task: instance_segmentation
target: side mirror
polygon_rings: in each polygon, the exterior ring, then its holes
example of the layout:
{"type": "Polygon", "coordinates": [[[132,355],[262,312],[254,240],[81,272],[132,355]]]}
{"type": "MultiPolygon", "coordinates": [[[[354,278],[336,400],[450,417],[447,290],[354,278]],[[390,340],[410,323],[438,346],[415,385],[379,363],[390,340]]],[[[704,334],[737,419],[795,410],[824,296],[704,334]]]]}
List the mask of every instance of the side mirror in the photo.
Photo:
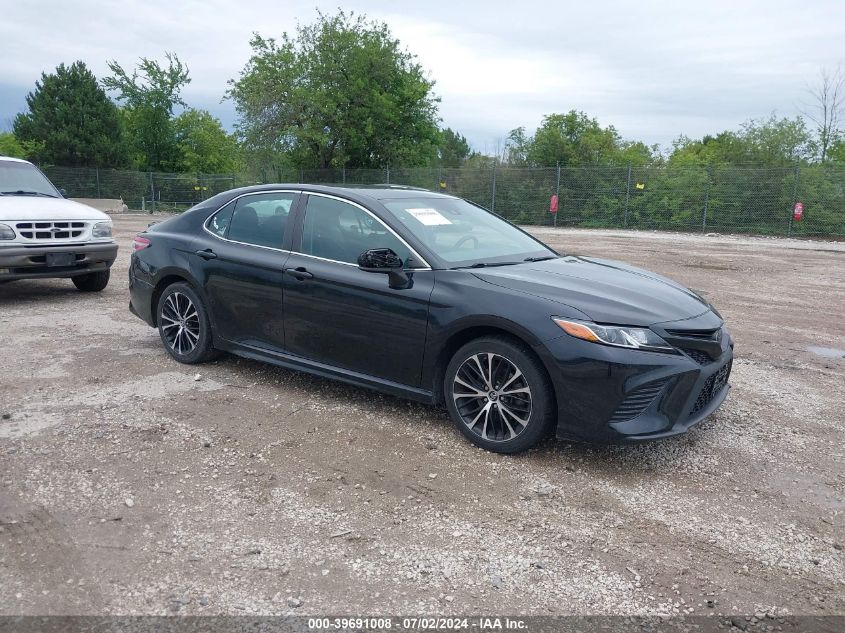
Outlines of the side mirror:
{"type": "Polygon", "coordinates": [[[375,249],[368,249],[359,255],[358,262],[359,269],[365,272],[379,273],[388,274],[390,288],[399,289],[407,288],[410,281],[408,274],[404,270],[404,262],[395,252],[388,248],[377,248],[375,249]]]}
{"type": "Polygon", "coordinates": [[[60,195],[65,198],[67,197],[67,193],[66,189],[62,188],[60,189],[59,190],[60,195]]]}

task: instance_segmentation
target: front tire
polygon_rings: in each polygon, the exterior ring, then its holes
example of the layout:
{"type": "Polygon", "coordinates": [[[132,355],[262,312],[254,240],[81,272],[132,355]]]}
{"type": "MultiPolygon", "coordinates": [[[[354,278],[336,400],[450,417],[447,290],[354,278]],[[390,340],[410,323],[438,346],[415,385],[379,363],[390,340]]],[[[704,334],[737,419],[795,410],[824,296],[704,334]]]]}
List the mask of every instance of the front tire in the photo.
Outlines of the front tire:
{"type": "Polygon", "coordinates": [[[549,434],[555,418],[554,401],[551,384],[545,369],[529,349],[519,342],[505,337],[492,336],[479,338],[465,345],[456,352],[446,369],[444,380],[444,394],[447,409],[455,425],[471,442],[489,451],[500,453],[517,453],[532,447],[549,434]]]}
{"type": "Polygon", "coordinates": [[[161,340],[168,353],[180,363],[195,364],[212,360],[220,354],[212,346],[211,327],[203,301],[189,284],[180,282],[168,286],[161,295],[157,305],[156,320],[161,340]]]}
{"type": "Polygon", "coordinates": [[[110,268],[106,270],[73,277],[71,279],[78,290],[85,292],[98,292],[104,290],[108,284],[110,277],[110,268]]]}

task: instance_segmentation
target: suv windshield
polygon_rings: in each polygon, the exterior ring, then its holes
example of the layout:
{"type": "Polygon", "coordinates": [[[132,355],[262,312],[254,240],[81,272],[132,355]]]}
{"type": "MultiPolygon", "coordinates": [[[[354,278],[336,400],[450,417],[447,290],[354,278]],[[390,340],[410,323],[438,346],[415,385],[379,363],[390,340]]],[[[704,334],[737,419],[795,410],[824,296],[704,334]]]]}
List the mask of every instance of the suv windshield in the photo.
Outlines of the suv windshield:
{"type": "Polygon", "coordinates": [[[381,200],[382,204],[416,237],[441,259],[454,267],[512,264],[530,259],[555,257],[556,253],[541,243],[489,211],[458,198],[445,198],[426,197],[417,199],[409,198],[381,200]]]}
{"type": "Polygon", "coordinates": [[[38,168],[29,163],[5,160],[0,159],[0,195],[40,195],[52,197],[61,197],[56,189],[38,168]]]}

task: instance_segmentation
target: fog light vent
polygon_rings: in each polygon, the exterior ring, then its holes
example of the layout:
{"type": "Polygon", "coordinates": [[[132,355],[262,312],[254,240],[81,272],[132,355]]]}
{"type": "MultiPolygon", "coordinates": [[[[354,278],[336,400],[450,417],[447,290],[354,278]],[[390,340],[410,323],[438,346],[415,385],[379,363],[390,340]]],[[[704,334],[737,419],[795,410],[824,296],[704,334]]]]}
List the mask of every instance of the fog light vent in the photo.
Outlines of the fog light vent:
{"type": "Polygon", "coordinates": [[[610,422],[619,422],[635,418],[648,408],[659,395],[668,381],[662,380],[646,384],[632,391],[619,405],[610,419],[610,422]]]}

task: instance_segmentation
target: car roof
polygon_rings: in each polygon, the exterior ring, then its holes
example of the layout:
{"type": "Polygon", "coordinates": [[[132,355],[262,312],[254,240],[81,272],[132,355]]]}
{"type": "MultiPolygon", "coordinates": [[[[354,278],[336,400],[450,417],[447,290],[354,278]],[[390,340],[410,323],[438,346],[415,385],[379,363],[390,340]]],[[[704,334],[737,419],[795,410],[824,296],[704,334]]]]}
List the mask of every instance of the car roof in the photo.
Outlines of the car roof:
{"type": "Polygon", "coordinates": [[[324,185],[292,183],[254,185],[226,192],[238,195],[281,189],[295,189],[306,192],[334,194],[353,199],[362,198],[379,201],[390,199],[415,198],[455,198],[453,196],[431,191],[426,189],[399,185],[376,184],[372,185],[324,185]]]}
{"type": "Polygon", "coordinates": [[[28,161],[13,157],[5,156],[0,155],[0,161],[5,161],[32,164],[28,161]]]}

